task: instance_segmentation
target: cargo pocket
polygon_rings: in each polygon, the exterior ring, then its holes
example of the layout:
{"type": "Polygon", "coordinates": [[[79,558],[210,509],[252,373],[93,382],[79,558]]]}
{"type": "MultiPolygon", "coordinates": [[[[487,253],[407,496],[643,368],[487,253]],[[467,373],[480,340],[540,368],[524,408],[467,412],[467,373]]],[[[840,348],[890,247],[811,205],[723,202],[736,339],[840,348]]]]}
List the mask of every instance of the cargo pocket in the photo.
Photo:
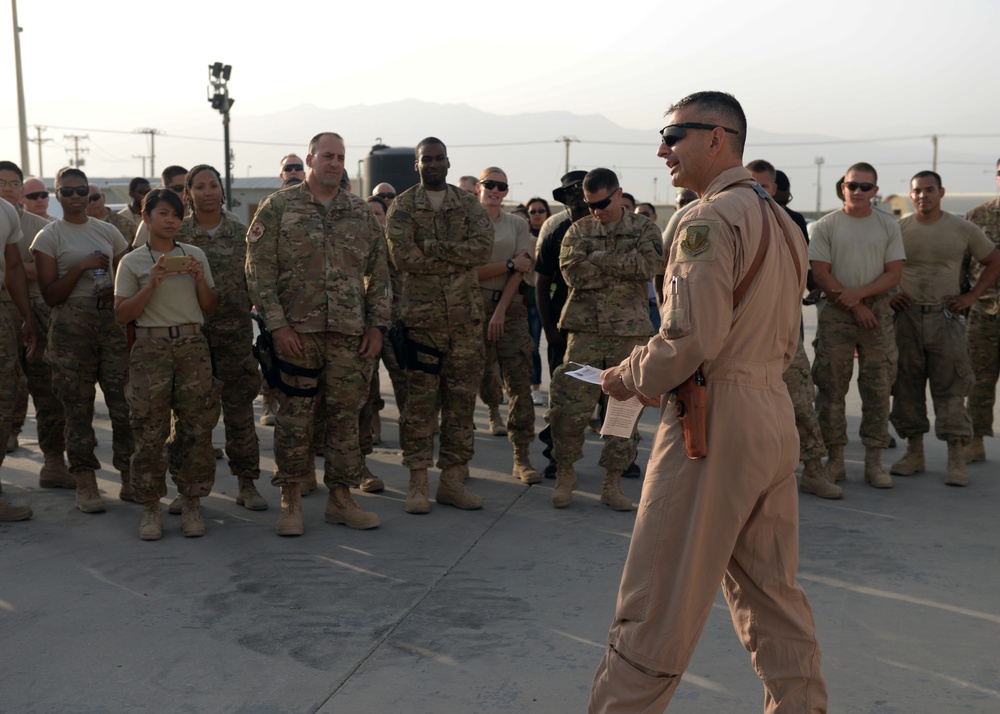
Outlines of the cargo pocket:
{"type": "Polygon", "coordinates": [[[674,275],[665,287],[664,304],[661,311],[661,324],[660,335],[666,339],[676,339],[689,335],[691,331],[689,291],[687,281],[683,276],[674,275]]]}

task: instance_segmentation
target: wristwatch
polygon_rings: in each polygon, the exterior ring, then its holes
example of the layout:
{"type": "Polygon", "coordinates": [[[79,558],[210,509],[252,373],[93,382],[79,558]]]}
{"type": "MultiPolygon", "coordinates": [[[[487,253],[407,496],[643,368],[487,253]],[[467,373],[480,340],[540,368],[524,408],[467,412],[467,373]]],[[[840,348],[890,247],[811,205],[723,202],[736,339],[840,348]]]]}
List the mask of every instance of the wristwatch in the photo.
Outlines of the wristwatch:
{"type": "Polygon", "coordinates": [[[506,261],[506,265],[507,269],[510,273],[515,273],[516,269],[514,262],[511,258],[506,261]]]}

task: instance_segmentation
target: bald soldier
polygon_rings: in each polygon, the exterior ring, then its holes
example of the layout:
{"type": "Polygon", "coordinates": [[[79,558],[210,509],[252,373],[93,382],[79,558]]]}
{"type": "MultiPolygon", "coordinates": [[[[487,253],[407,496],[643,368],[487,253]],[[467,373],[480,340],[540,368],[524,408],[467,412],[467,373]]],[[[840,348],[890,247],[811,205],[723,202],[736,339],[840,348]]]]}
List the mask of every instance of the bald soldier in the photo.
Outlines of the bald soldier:
{"type": "Polygon", "coordinates": [[[825,712],[827,696],[811,609],[795,578],[798,559],[798,501],[793,471],[799,456],[793,407],[782,376],[796,350],[807,254],[793,222],[754,182],[741,163],[747,123],[741,107],[732,96],[714,91],[687,96],[671,108],[658,153],[665,160],[674,185],[692,188],[702,199],[681,223],[668,260],[662,331],[602,376],[602,389],[616,400],[639,395],[647,404],[662,400],[662,409],[606,651],[593,682],[589,712],[607,714],[664,711],[689,663],[721,582],[736,630],[764,684],[765,712],[825,712]],[[674,396],[668,394],[698,371],[706,384],[707,457],[689,459],[674,396]],[[754,277],[751,267],[763,244],[762,259],[754,277]],[[741,298],[737,286],[751,276],[741,298]]]}

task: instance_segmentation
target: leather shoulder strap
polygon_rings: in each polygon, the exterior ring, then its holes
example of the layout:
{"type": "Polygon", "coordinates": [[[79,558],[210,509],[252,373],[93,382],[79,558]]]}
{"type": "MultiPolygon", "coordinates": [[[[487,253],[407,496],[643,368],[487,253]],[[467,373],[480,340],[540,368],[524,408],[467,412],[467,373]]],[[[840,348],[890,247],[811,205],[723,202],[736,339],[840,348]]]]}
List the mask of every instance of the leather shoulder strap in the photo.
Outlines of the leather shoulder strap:
{"type": "Polygon", "coordinates": [[[755,277],[762,263],[769,246],[770,238],[770,227],[764,207],[766,201],[762,195],[763,189],[756,185],[741,184],[756,192],[761,203],[763,231],[762,236],[756,255],[749,269],[743,279],[734,290],[732,305],[735,309],[755,277]]]}

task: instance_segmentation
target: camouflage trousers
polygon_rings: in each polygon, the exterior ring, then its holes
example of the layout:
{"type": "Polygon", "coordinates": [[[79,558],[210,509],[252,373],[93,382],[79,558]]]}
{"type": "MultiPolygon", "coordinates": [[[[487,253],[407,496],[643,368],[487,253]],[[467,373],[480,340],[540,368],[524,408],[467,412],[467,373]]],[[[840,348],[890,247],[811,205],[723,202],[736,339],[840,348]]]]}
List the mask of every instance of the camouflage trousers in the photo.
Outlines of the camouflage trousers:
{"type": "MultiPolygon", "coordinates": [[[[569,332],[564,362],[556,370],[551,382],[550,407],[547,417],[553,440],[552,456],[556,462],[572,464],[582,458],[586,426],[601,396],[601,386],[581,381],[566,374],[578,365],[589,365],[603,370],[620,364],[636,346],[643,345],[648,341],[648,336],[603,336],[595,333],[569,332]]],[[[637,451],[637,431],[633,430],[631,438],[605,437],[599,465],[610,471],[623,471],[635,460],[637,451]]]]}
{"type": "Polygon", "coordinates": [[[330,332],[298,333],[304,353],[303,357],[282,356],[283,361],[299,367],[322,370],[317,377],[282,375],[283,380],[290,386],[301,389],[319,388],[315,396],[292,396],[278,390],[279,405],[274,433],[275,471],[271,484],[279,486],[309,481],[314,467],[313,437],[315,429],[322,428],[324,435],[325,484],[331,489],[338,486],[354,487],[359,485],[362,472],[362,456],[359,444],[359,414],[368,397],[374,360],[362,358],[358,353],[362,337],[330,332]],[[326,417],[317,425],[317,406],[320,401],[326,417]]]}
{"type": "Polygon", "coordinates": [[[405,406],[407,378],[405,371],[399,368],[391,345],[386,338],[383,343],[381,356],[389,375],[397,407],[398,413],[402,414],[405,406]]]}
{"type": "Polygon", "coordinates": [[[359,414],[359,445],[363,456],[373,452],[373,436],[374,422],[380,418],[379,413],[384,406],[384,402],[381,397],[378,357],[374,362],[366,401],[359,414]]]}
{"type": "MultiPolygon", "coordinates": [[[[207,323],[202,327],[210,348],[212,375],[221,382],[221,403],[225,434],[225,451],[231,473],[236,477],[255,479],[260,477],[260,461],[259,442],[256,430],[253,403],[260,390],[260,374],[257,362],[252,353],[252,330],[249,316],[245,318],[207,323]]],[[[184,456],[179,449],[180,441],[172,434],[169,450],[170,471],[177,475],[184,456]]]]}
{"type": "MultiPolygon", "coordinates": [[[[474,417],[476,390],[482,376],[485,357],[481,320],[446,328],[408,328],[410,339],[417,343],[441,351],[438,374],[413,369],[407,370],[407,400],[401,419],[401,443],[403,454],[403,465],[410,469],[424,469],[433,465],[434,434],[440,408],[440,445],[437,466],[441,468],[469,463],[474,453],[474,417]]],[[[423,355],[421,361],[434,361],[431,357],[423,355]]]]}
{"type": "Polygon", "coordinates": [[[136,340],[129,357],[129,382],[125,392],[135,439],[135,449],[131,459],[132,481],[138,501],[147,502],[166,495],[165,471],[167,467],[164,448],[171,431],[171,412],[175,418],[175,447],[181,459],[176,472],[179,493],[194,497],[207,496],[211,491],[215,477],[215,461],[211,439],[212,431],[219,418],[221,385],[213,378],[208,344],[203,335],[189,335],[175,338],[139,336],[136,340]]]}
{"type": "Polygon", "coordinates": [[[893,313],[885,297],[865,302],[879,321],[875,328],[863,328],[857,324],[852,313],[831,302],[825,304],[818,317],[816,355],[812,370],[813,381],[818,388],[816,404],[818,418],[826,446],[847,444],[847,429],[845,400],[853,373],[854,353],[857,348],[859,366],[858,387],[862,401],[861,440],[866,447],[887,448],[889,443],[888,422],[891,390],[896,374],[897,352],[893,323],[893,313]]]}
{"type": "MultiPolygon", "coordinates": [[[[5,446],[11,430],[11,419],[18,394],[18,385],[22,375],[22,370],[18,359],[17,332],[16,324],[7,310],[0,310],[0,364],[4,365],[0,370],[0,446],[5,446]]],[[[6,455],[5,449],[0,449],[0,466],[6,455]]]]}
{"type": "Polygon", "coordinates": [[[993,423],[997,381],[1000,376],[1000,316],[988,314],[980,310],[974,305],[968,316],[967,342],[969,351],[971,367],[975,382],[968,398],[968,410],[970,414],[975,437],[994,436],[993,423]]]}
{"type": "Polygon", "coordinates": [[[506,426],[509,440],[515,444],[532,443],[535,435],[535,414],[531,390],[534,345],[528,329],[527,308],[519,298],[514,300],[508,308],[505,316],[503,336],[497,341],[487,340],[488,324],[495,311],[496,303],[486,298],[488,291],[483,291],[486,310],[483,331],[485,354],[485,364],[479,389],[484,402],[489,405],[500,404],[498,369],[502,370],[503,380],[510,399],[506,426]]]}
{"type": "MultiPolygon", "coordinates": [[[[26,356],[20,330],[14,329],[18,339],[18,351],[22,368],[26,379],[19,383],[19,392],[11,430],[15,434],[20,433],[26,418],[29,393],[34,404],[39,447],[43,454],[62,454],[65,450],[65,416],[63,406],[53,391],[51,370],[43,358],[49,326],[51,309],[40,297],[32,300],[32,308],[38,328],[38,342],[35,356],[29,361],[26,356]]],[[[22,324],[22,318],[13,302],[7,302],[15,326],[22,324]]]]}
{"type": "Polygon", "coordinates": [[[64,406],[66,423],[66,452],[71,473],[101,469],[95,454],[96,440],[93,424],[96,384],[100,385],[112,424],[113,466],[121,473],[127,474],[133,450],[133,437],[125,395],[125,388],[128,381],[129,361],[125,332],[117,321],[110,306],[98,308],[94,298],[72,298],[53,308],[44,358],[51,369],[54,393],[64,406]]]}
{"type": "Polygon", "coordinates": [[[815,390],[807,356],[805,352],[802,337],[800,336],[796,352],[791,363],[782,375],[793,404],[797,429],[800,440],[799,458],[802,462],[823,458],[827,453],[815,408],[815,390]]]}
{"type": "Polygon", "coordinates": [[[896,377],[892,390],[893,398],[890,419],[898,435],[905,439],[930,432],[925,393],[928,382],[934,407],[936,436],[943,441],[958,440],[966,444],[972,438],[972,422],[963,402],[970,392],[974,380],[971,368],[964,326],[956,317],[947,317],[940,306],[913,305],[895,315],[895,333],[899,357],[896,377]]]}

